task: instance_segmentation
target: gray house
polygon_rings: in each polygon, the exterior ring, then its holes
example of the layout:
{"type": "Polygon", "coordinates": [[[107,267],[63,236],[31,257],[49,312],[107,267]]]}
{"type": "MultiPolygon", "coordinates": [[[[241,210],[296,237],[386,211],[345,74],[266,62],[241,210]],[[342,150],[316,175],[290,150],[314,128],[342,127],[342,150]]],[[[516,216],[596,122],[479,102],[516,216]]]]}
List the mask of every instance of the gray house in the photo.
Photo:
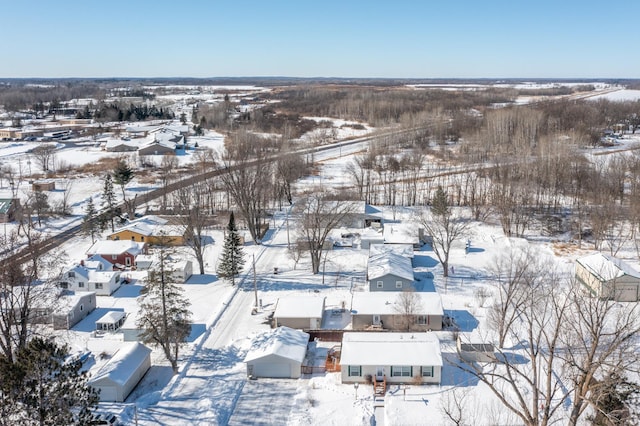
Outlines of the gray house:
{"type": "Polygon", "coordinates": [[[63,295],[58,299],[51,317],[54,330],[65,329],[70,329],[84,318],[96,308],[96,296],[95,292],[81,292],[83,293],[63,295]]]}
{"type": "Polygon", "coordinates": [[[400,291],[412,289],[414,282],[414,277],[411,259],[395,253],[385,253],[372,256],[369,259],[367,273],[367,278],[369,285],[370,291],[400,291]]]}
{"type": "Polygon", "coordinates": [[[440,295],[435,292],[411,292],[407,293],[385,292],[362,292],[353,294],[351,309],[352,329],[357,330],[374,329],[400,331],[422,331],[441,330],[444,312],[440,295]],[[412,302],[411,312],[407,312],[401,297],[409,297],[412,302]]]}

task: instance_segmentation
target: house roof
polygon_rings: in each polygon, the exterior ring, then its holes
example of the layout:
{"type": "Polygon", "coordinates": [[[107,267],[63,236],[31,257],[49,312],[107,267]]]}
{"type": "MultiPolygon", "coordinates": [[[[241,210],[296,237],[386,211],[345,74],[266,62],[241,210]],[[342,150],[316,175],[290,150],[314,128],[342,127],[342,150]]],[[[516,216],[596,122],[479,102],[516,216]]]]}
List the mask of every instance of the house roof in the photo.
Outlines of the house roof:
{"type": "Polygon", "coordinates": [[[392,365],[415,366],[443,366],[439,340],[433,332],[417,333],[370,332],[346,332],[343,336],[340,365],[370,365],[387,366],[392,365]]]}
{"type": "Polygon", "coordinates": [[[389,253],[394,253],[410,258],[414,258],[414,250],[412,244],[391,244],[393,245],[385,244],[371,244],[369,249],[369,253],[370,257],[375,255],[389,253]]]}
{"type": "Polygon", "coordinates": [[[72,294],[64,294],[59,297],[55,303],[54,308],[54,314],[66,314],[71,311],[79,304],[84,300],[91,297],[95,297],[95,292],[82,292],[84,293],[72,294]]]}
{"type": "Polygon", "coordinates": [[[627,275],[637,278],[640,278],[640,273],[628,264],[621,260],[603,253],[596,253],[579,258],[577,262],[587,269],[593,275],[603,281],[609,281],[627,275]]]}
{"type": "MultiPolygon", "coordinates": [[[[402,292],[359,292],[353,294],[352,305],[352,315],[398,315],[402,313],[399,303],[399,298],[402,292]]],[[[413,315],[444,315],[443,307],[441,297],[437,292],[411,292],[417,299],[416,309],[413,315]]]]}
{"type": "Polygon", "coordinates": [[[89,269],[100,270],[111,270],[113,265],[101,256],[97,254],[95,254],[84,260],[84,266],[89,269]]]}
{"type": "Polygon", "coordinates": [[[262,358],[270,355],[274,355],[299,362],[303,361],[305,357],[309,338],[309,334],[299,330],[292,329],[288,327],[279,327],[274,330],[257,336],[252,343],[252,347],[247,354],[244,361],[247,362],[262,358]]]}
{"type": "Polygon", "coordinates": [[[387,244],[420,244],[418,228],[414,225],[402,223],[385,223],[383,229],[384,242],[387,244]]]}
{"type": "Polygon", "coordinates": [[[143,235],[148,236],[153,234],[155,230],[159,227],[167,224],[168,220],[152,215],[146,216],[131,221],[121,228],[108,235],[114,235],[119,233],[123,231],[129,231],[143,235]]]}
{"type": "Polygon", "coordinates": [[[315,296],[290,296],[292,297],[280,298],[278,299],[274,315],[275,318],[322,318],[325,304],[325,297],[315,296]]]}
{"type": "Polygon", "coordinates": [[[121,274],[120,272],[111,270],[106,271],[102,270],[103,271],[95,270],[89,270],[88,276],[88,280],[93,283],[107,283],[111,282],[115,275],[121,274]]]}
{"type": "Polygon", "coordinates": [[[387,275],[393,275],[410,281],[414,280],[413,268],[410,259],[401,255],[394,253],[383,253],[385,254],[374,255],[369,258],[367,274],[370,281],[387,275]]]}
{"type": "Polygon", "coordinates": [[[124,386],[131,377],[145,362],[150,355],[151,349],[138,342],[130,342],[121,348],[97,374],[88,381],[92,383],[104,380],[108,380],[118,384],[124,386]]]}
{"type": "Polygon", "coordinates": [[[127,252],[134,255],[140,254],[143,250],[144,244],[133,241],[125,240],[101,240],[94,243],[86,253],[90,255],[96,254],[105,255],[119,255],[127,252]]]}
{"type": "Polygon", "coordinates": [[[14,200],[10,198],[8,199],[0,199],[0,214],[4,214],[8,213],[11,207],[13,201],[14,200]]]}
{"type": "Polygon", "coordinates": [[[103,324],[114,324],[118,322],[123,318],[126,317],[126,313],[123,311],[108,311],[108,312],[101,317],[101,318],[96,321],[96,324],[100,323],[103,324]]]}

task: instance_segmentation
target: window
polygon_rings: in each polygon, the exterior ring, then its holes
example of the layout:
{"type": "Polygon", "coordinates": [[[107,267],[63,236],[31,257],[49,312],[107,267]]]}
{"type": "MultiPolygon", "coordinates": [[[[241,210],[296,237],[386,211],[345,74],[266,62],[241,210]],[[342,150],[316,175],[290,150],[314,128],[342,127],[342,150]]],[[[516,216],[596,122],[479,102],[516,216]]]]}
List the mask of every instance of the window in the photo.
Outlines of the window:
{"type": "Polygon", "coordinates": [[[384,285],[383,281],[377,281],[377,288],[383,288],[384,286],[384,285]]]}
{"type": "Polygon", "coordinates": [[[71,278],[75,278],[75,273],[74,271],[70,271],[69,273],[68,271],[68,277],[71,278]]]}
{"type": "Polygon", "coordinates": [[[95,288],[96,290],[101,289],[103,289],[103,283],[95,283],[95,288]]]}
{"type": "Polygon", "coordinates": [[[417,315],[416,318],[416,323],[419,325],[425,325],[429,324],[428,317],[429,316],[423,315],[417,315]]]}
{"type": "Polygon", "coordinates": [[[135,241],[135,236],[131,236],[131,240],[134,241],[135,241]]]}
{"type": "Polygon", "coordinates": [[[112,260],[117,260],[118,256],[117,255],[113,255],[111,256],[112,260]]]}
{"type": "Polygon", "coordinates": [[[395,377],[412,377],[412,367],[410,366],[392,366],[391,369],[391,375],[395,377]]]}
{"type": "Polygon", "coordinates": [[[396,281],[396,288],[402,288],[403,286],[403,282],[401,281],[396,281]]]}
{"type": "Polygon", "coordinates": [[[126,257],[125,260],[125,265],[127,266],[131,266],[131,259],[130,257],[126,257]]]}
{"type": "Polygon", "coordinates": [[[361,366],[354,366],[350,365],[348,371],[348,375],[349,377],[353,377],[355,376],[360,377],[361,375],[361,366]]]}
{"type": "Polygon", "coordinates": [[[84,288],[85,285],[84,282],[78,282],[78,287],[80,288],[84,288]]]}
{"type": "Polygon", "coordinates": [[[143,236],[141,236],[141,242],[144,242],[145,237],[143,236]]]}
{"type": "Polygon", "coordinates": [[[421,375],[424,377],[433,377],[433,366],[422,366],[421,369],[421,375]]]}
{"type": "Polygon", "coordinates": [[[60,282],[59,285],[60,288],[64,289],[68,289],[68,283],[66,282],[60,282]]]}
{"type": "Polygon", "coordinates": [[[82,304],[80,304],[80,311],[83,311],[84,309],[84,305],[82,304]]]}

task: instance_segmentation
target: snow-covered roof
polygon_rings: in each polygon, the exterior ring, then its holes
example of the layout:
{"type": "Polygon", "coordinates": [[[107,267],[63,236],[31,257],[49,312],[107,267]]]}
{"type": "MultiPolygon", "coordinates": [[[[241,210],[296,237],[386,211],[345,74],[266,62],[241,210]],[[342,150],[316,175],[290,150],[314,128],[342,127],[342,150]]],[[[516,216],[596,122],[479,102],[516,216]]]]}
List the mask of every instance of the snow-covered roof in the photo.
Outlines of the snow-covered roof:
{"type": "Polygon", "coordinates": [[[134,141],[129,141],[121,139],[108,139],[104,145],[104,148],[108,151],[113,149],[117,149],[119,147],[127,147],[131,149],[132,150],[134,150],[138,148],[138,143],[134,141]]]}
{"type": "Polygon", "coordinates": [[[159,227],[164,225],[168,222],[167,220],[153,215],[146,216],[131,221],[127,224],[109,235],[113,235],[126,230],[147,236],[152,235],[155,230],[159,227]]]}
{"type": "Polygon", "coordinates": [[[125,240],[101,240],[94,243],[87,252],[87,254],[91,254],[116,255],[128,252],[134,255],[141,253],[145,244],[133,241],[125,240]]]}
{"type": "Polygon", "coordinates": [[[176,143],[168,140],[152,140],[142,144],[141,145],[139,149],[141,150],[156,146],[161,146],[170,149],[175,149],[176,147],[176,143]]]}
{"type": "Polygon", "coordinates": [[[322,318],[325,304],[325,297],[315,296],[292,296],[290,297],[280,298],[278,299],[274,315],[275,318],[322,318]]]}
{"type": "Polygon", "coordinates": [[[102,270],[89,270],[88,281],[94,283],[107,283],[111,282],[114,277],[121,272],[110,270],[106,271],[102,270]]]}
{"type": "Polygon", "coordinates": [[[439,340],[433,332],[415,333],[373,332],[346,332],[343,336],[340,365],[368,365],[387,366],[392,365],[415,366],[443,366],[439,340]]]}
{"type": "Polygon", "coordinates": [[[95,254],[84,260],[84,266],[89,269],[100,270],[108,270],[112,269],[112,264],[98,254],[95,254]]]}
{"type": "Polygon", "coordinates": [[[82,292],[84,293],[70,294],[64,294],[59,297],[54,304],[53,308],[54,310],[54,314],[65,314],[72,310],[84,299],[91,297],[95,297],[95,292],[82,292]]]}
{"type": "Polygon", "coordinates": [[[96,324],[115,324],[117,323],[127,315],[124,311],[109,311],[105,314],[102,317],[96,321],[96,324]]]}
{"type": "Polygon", "coordinates": [[[577,261],[594,275],[604,281],[609,281],[627,275],[640,278],[640,273],[628,264],[621,260],[603,253],[596,253],[579,258],[577,261]]]}
{"type": "Polygon", "coordinates": [[[383,229],[384,242],[387,244],[420,244],[418,228],[414,225],[403,223],[385,223],[383,229]]]}
{"type": "MultiPolygon", "coordinates": [[[[353,315],[397,315],[403,312],[399,307],[399,299],[402,292],[356,292],[353,296],[351,311],[353,315]]],[[[444,315],[441,297],[437,292],[411,292],[417,299],[416,307],[414,315],[444,315]]]]}
{"type": "Polygon", "coordinates": [[[413,267],[409,258],[393,253],[386,253],[370,257],[368,263],[368,279],[371,280],[388,275],[393,275],[410,281],[414,281],[413,267]]]}
{"type": "Polygon", "coordinates": [[[120,385],[124,386],[129,379],[145,362],[150,357],[151,349],[138,342],[131,342],[126,344],[104,365],[96,375],[89,380],[90,384],[100,380],[107,379],[120,385]]]}
{"type": "Polygon", "coordinates": [[[414,258],[414,250],[412,244],[395,244],[391,245],[379,244],[371,244],[369,250],[369,255],[372,256],[380,254],[390,253],[394,253],[410,258],[414,258]]]}
{"type": "Polygon", "coordinates": [[[251,348],[247,354],[244,361],[248,362],[271,355],[276,355],[280,357],[300,362],[304,360],[310,335],[302,331],[283,326],[258,336],[253,340],[251,348]]]}

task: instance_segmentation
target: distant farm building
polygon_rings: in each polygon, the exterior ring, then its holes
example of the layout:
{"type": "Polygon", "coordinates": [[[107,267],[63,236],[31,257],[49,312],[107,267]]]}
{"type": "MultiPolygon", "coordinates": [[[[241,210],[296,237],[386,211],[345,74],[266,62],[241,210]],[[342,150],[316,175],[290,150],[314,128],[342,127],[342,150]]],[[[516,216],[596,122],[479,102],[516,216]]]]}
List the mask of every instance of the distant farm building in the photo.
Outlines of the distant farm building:
{"type": "Polygon", "coordinates": [[[640,273],[622,260],[616,258],[602,253],[595,253],[590,255],[582,257],[576,260],[575,273],[576,279],[593,295],[600,298],[613,300],[623,302],[635,302],[640,300],[640,273]]]}

